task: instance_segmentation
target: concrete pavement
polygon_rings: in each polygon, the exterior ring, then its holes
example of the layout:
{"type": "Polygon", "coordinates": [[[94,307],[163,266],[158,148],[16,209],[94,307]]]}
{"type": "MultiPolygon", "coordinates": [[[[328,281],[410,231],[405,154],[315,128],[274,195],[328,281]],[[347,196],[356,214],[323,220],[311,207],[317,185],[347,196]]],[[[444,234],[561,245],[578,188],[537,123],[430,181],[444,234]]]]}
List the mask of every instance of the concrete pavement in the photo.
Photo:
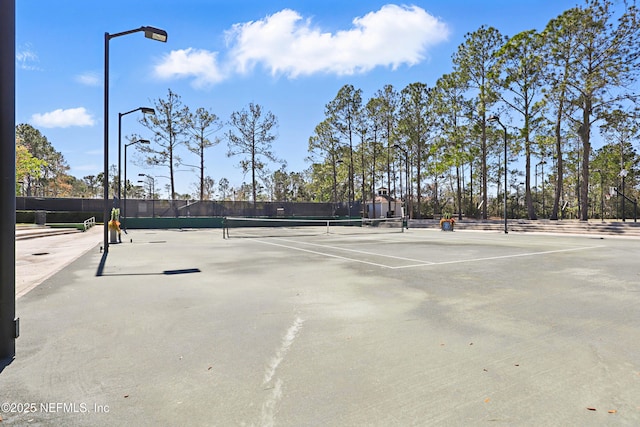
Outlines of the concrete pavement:
{"type": "Polygon", "coordinates": [[[16,359],[0,373],[0,413],[6,425],[81,426],[340,425],[472,425],[500,423],[510,425],[640,425],[640,314],[639,240],[629,239],[419,230],[368,236],[330,236],[223,240],[220,230],[138,230],[103,257],[97,245],[16,301],[22,328],[16,359]]]}
{"type": "Polygon", "coordinates": [[[20,298],[35,287],[64,268],[83,254],[101,244],[103,240],[103,228],[96,226],[84,232],[70,232],[66,230],[52,229],[48,231],[48,235],[43,233],[42,229],[21,229],[16,231],[16,298],[20,298]],[[35,234],[40,237],[34,238],[26,238],[35,234]]]}

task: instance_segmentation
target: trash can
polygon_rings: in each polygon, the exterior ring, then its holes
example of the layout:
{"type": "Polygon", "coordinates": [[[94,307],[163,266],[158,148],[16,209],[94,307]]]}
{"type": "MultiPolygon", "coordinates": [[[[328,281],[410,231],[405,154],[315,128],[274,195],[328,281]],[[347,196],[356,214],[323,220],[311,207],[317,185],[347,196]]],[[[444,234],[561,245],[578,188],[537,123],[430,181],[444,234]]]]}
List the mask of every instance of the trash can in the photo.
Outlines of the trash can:
{"type": "Polygon", "coordinates": [[[454,229],[454,220],[450,219],[442,219],[440,222],[440,226],[442,231],[453,231],[454,229]]]}
{"type": "Polygon", "coordinates": [[[42,210],[39,210],[35,212],[35,223],[38,225],[45,225],[46,223],[46,211],[42,210]]]}

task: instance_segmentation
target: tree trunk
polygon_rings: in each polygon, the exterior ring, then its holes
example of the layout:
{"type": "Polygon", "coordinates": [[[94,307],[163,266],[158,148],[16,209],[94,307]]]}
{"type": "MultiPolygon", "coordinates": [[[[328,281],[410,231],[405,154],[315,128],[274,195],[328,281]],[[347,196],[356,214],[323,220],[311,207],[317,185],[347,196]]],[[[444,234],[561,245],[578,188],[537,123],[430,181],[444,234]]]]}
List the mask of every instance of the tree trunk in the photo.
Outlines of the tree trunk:
{"type": "Polygon", "coordinates": [[[486,220],[488,218],[487,213],[487,199],[488,201],[487,192],[487,153],[486,130],[486,116],[483,112],[482,123],[482,157],[481,161],[482,173],[482,219],[486,220]]]}
{"type": "MultiPolygon", "coordinates": [[[[556,144],[557,176],[555,189],[553,210],[550,217],[551,220],[558,220],[558,216],[560,208],[560,201],[562,197],[563,189],[563,172],[562,145],[561,122],[563,111],[563,104],[561,103],[558,109],[558,112],[556,117],[555,132],[556,144]]],[[[542,184],[544,190],[544,178],[542,184]]]]}
{"type": "Polygon", "coordinates": [[[456,165],[456,169],[457,191],[457,199],[458,219],[462,221],[462,195],[460,167],[456,165]]]}
{"type": "Polygon", "coordinates": [[[201,145],[200,150],[200,201],[204,201],[204,149],[203,145],[201,145]]]}
{"type": "Polygon", "coordinates": [[[252,193],[254,212],[255,214],[257,198],[256,179],[255,173],[256,167],[255,142],[255,139],[253,139],[251,157],[252,180],[252,193]]]}
{"type": "Polygon", "coordinates": [[[362,212],[361,216],[365,217],[364,216],[364,208],[366,205],[366,175],[365,158],[364,147],[364,143],[363,141],[363,146],[361,150],[362,172],[362,188],[361,186],[362,194],[362,212]]]}
{"type": "Polygon", "coordinates": [[[420,147],[420,142],[418,141],[417,157],[416,162],[416,194],[417,210],[416,219],[422,219],[421,212],[421,161],[422,153],[420,147]]]}
{"type": "Polygon", "coordinates": [[[531,192],[531,152],[530,143],[528,140],[526,143],[526,154],[525,177],[525,198],[527,207],[528,219],[531,220],[537,220],[537,218],[531,192]]]}
{"type": "Polygon", "coordinates": [[[583,117],[583,122],[579,133],[582,141],[583,150],[582,175],[582,180],[580,192],[581,197],[580,204],[581,207],[580,218],[583,222],[588,220],[588,200],[589,166],[591,144],[590,143],[590,121],[591,101],[588,97],[584,102],[583,117]]]}
{"type": "Polygon", "coordinates": [[[351,133],[349,130],[350,152],[349,177],[349,185],[348,208],[348,212],[351,217],[351,206],[355,198],[355,184],[354,179],[355,171],[353,159],[353,145],[352,140],[351,133]]]}

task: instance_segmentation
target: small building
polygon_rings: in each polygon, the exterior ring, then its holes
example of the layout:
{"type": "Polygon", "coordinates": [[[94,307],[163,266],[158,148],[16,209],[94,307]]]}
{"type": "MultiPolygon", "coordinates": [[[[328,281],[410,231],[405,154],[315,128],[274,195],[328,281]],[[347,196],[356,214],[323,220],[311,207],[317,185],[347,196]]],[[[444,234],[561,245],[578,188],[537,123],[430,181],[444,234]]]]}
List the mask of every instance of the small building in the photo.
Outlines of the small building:
{"type": "Polygon", "coordinates": [[[366,206],[365,216],[370,219],[374,218],[395,217],[403,217],[403,205],[401,201],[398,201],[390,196],[388,189],[384,187],[380,187],[377,191],[377,194],[373,202],[371,201],[367,201],[366,206]]]}

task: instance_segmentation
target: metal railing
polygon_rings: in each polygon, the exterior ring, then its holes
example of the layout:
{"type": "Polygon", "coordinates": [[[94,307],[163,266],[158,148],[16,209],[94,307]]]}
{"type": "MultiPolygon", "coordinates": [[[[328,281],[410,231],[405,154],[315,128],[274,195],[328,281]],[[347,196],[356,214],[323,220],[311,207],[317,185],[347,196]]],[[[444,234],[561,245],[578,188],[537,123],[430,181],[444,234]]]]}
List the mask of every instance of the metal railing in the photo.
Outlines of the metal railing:
{"type": "Polygon", "coordinates": [[[92,217],[84,221],[84,231],[85,231],[96,225],[95,217],[92,217]]]}

